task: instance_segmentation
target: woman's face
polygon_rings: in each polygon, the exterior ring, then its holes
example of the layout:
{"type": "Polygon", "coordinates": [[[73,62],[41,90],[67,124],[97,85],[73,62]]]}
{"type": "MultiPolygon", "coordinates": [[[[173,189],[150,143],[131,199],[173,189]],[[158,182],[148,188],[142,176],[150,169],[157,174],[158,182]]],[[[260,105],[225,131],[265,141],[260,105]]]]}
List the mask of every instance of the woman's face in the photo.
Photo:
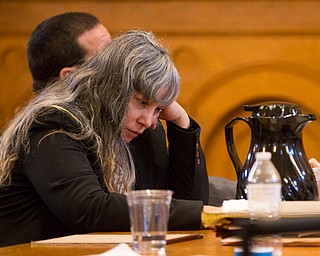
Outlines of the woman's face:
{"type": "Polygon", "coordinates": [[[163,107],[160,106],[159,103],[152,101],[145,100],[142,94],[135,92],[129,102],[128,111],[121,135],[122,139],[127,143],[128,143],[133,139],[144,132],[147,129],[151,127],[155,128],[159,115],[163,107]]]}

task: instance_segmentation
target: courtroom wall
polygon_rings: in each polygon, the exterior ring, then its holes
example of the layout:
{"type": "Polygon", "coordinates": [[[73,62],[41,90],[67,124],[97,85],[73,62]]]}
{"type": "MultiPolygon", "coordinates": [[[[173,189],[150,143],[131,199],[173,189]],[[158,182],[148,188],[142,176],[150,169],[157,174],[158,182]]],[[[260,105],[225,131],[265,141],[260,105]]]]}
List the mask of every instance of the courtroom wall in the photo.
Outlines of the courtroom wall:
{"type": "MultiPolygon", "coordinates": [[[[298,104],[304,113],[313,113],[320,118],[319,100],[320,92],[320,1],[273,1],[206,1],[196,0],[192,1],[122,0],[84,0],[80,1],[72,0],[57,1],[49,0],[1,0],[0,7],[0,127],[4,126],[18,108],[24,104],[32,95],[31,84],[31,77],[28,71],[26,52],[26,44],[32,31],[42,20],[56,14],[68,11],[85,11],[96,15],[114,36],[123,31],[130,29],[139,29],[150,30],[163,39],[164,43],[169,47],[182,78],[182,89],[179,101],[202,126],[202,138],[201,142],[206,154],[209,174],[236,179],[235,172],[226,149],[224,137],[224,125],[233,117],[250,115],[242,110],[243,105],[273,100],[288,101],[298,104]]],[[[320,149],[319,120],[307,125],[303,133],[303,140],[308,157],[315,156],[320,158],[320,149]]],[[[240,157],[244,162],[250,140],[250,129],[244,124],[239,124],[235,129],[235,137],[240,157]]]]}

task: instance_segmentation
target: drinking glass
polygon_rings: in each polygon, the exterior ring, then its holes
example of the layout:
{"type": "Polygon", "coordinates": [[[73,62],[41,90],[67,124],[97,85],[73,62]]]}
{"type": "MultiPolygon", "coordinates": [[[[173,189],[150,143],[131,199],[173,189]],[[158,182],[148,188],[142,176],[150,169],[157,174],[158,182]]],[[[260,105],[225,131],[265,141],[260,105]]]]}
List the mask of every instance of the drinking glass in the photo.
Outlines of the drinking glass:
{"type": "Polygon", "coordinates": [[[133,236],[134,250],[140,254],[145,255],[166,255],[165,249],[166,243],[166,235],[167,231],[171,200],[173,192],[169,190],[136,190],[128,192],[127,199],[129,209],[131,228],[131,232],[133,236]]]}

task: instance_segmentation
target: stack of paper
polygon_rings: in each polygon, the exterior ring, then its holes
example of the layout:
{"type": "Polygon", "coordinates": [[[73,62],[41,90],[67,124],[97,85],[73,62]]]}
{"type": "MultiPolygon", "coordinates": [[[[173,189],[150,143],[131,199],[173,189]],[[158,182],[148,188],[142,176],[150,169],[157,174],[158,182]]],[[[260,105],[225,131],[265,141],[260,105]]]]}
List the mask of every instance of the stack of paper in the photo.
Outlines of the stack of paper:
{"type": "MultiPolygon", "coordinates": [[[[132,235],[128,234],[80,234],[78,235],[73,235],[56,238],[38,241],[31,242],[32,246],[68,246],[77,245],[77,246],[81,245],[85,246],[88,245],[92,246],[93,245],[100,246],[118,244],[124,243],[129,244],[133,243],[132,235]]],[[[167,234],[166,239],[168,244],[171,243],[185,241],[202,238],[203,234],[194,233],[186,234],[167,234]]]]}
{"type": "MultiPolygon", "coordinates": [[[[236,236],[241,228],[235,224],[240,220],[249,218],[248,205],[246,200],[229,200],[224,203],[222,207],[217,207],[204,209],[204,215],[206,219],[207,226],[216,229],[216,236],[221,237],[223,245],[231,245],[235,246],[241,244],[241,238],[236,236]]],[[[303,218],[320,217],[320,201],[285,201],[281,203],[280,214],[282,218],[303,218]]],[[[284,246],[320,246],[320,230],[315,232],[299,232],[284,234],[282,238],[284,246]]]]}
{"type": "MultiPolygon", "coordinates": [[[[202,219],[204,220],[204,224],[206,228],[215,228],[216,224],[226,219],[239,218],[249,218],[248,205],[247,200],[228,200],[223,202],[223,206],[219,207],[214,207],[212,206],[208,207],[204,207],[202,215],[202,219]]],[[[320,216],[320,201],[283,201],[281,203],[280,214],[282,218],[299,217],[315,217],[320,216]]]]}

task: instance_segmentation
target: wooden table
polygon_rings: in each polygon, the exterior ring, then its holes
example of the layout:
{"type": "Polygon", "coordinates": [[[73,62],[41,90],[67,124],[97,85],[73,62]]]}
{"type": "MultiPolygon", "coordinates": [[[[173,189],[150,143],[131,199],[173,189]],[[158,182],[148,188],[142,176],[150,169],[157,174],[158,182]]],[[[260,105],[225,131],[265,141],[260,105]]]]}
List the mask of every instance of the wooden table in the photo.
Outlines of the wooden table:
{"type": "MultiPolygon", "coordinates": [[[[196,233],[204,233],[204,238],[190,241],[169,244],[166,248],[168,256],[202,256],[206,255],[215,256],[233,256],[234,247],[230,246],[222,246],[219,238],[216,238],[214,230],[203,230],[196,233]]],[[[0,248],[0,255],[11,256],[54,256],[58,255],[67,256],[72,256],[96,254],[102,253],[113,247],[109,246],[74,246],[38,247],[33,247],[29,244],[18,245],[0,248]]],[[[311,256],[316,255],[320,255],[320,247],[283,247],[283,256],[299,256],[306,255],[311,256]]],[[[178,232],[170,232],[174,234],[178,232]]],[[[186,233],[185,231],[181,233],[186,233]]]]}

